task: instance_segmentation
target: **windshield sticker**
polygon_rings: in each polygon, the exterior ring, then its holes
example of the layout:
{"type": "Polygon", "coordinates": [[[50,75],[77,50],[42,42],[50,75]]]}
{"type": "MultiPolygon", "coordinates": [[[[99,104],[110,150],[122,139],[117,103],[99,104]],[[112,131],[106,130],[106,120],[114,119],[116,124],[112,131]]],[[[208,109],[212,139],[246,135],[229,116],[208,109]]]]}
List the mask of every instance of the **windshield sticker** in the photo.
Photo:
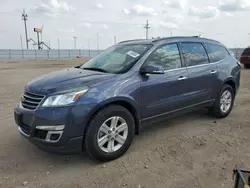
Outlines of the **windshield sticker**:
{"type": "Polygon", "coordinates": [[[128,55],[134,58],[136,58],[141,55],[139,54],[138,53],[133,51],[130,51],[126,53],[128,55]]]}

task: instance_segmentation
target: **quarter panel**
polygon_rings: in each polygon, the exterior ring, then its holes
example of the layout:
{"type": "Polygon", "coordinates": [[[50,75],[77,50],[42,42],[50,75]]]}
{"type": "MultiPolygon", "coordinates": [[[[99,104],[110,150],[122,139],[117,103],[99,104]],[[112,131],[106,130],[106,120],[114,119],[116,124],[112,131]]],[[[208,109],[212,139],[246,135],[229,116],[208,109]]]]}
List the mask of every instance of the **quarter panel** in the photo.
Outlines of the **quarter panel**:
{"type": "Polygon", "coordinates": [[[225,82],[230,80],[234,82],[236,85],[236,89],[239,88],[240,82],[240,74],[241,68],[237,63],[235,58],[231,56],[228,57],[228,58],[222,61],[217,64],[218,72],[218,85],[219,89],[222,87],[225,82]]]}

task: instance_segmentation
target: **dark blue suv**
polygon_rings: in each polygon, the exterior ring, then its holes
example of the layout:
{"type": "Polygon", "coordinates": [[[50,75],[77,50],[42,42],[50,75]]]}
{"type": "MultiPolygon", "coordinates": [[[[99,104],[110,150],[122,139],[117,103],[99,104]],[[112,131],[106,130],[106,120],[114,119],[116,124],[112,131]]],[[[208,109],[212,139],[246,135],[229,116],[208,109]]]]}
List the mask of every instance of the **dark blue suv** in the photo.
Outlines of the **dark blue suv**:
{"type": "Polygon", "coordinates": [[[207,108],[212,115],[218,118],[224,118],[231,112],[236,94],[239,88],[241,67],[239,63],[226,47],[217,41],[196,37],[173,37],[148,40],[134,40],[122,42],[107,49],[82,65],[47,74],[31,81],[26,85],[20,102],[14,111],[16,123],[21,134],[40,148],[51,152],[62,153],[70,153],[85,151],[92,157],[100,161],[112,160],[124,154],[131,144],[135,134],[139,134],[143,125],[168,117],[188,112],[198,108],[207,108]]]}

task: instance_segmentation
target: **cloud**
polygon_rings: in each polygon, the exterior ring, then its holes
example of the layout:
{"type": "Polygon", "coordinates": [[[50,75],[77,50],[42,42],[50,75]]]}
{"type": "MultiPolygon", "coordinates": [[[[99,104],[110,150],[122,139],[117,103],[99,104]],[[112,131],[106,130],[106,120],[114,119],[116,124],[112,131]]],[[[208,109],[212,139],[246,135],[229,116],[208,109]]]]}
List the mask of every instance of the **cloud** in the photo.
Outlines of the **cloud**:
{"type": "Polygon", "coordinates": [[[163,14],[163,16],[165,20],[165,21],[169,21],[177,23],[181,23],[181,22],[185,21],[184,15],[183,17],[181,14],[169,13],[167,12],[163,14]]]}
{"type": "Polygon", "coordinates": [[[61,33],[73,33],[76,31],[72,28],[66,29],[61,28],[57,28],[57,31],[61,33]]]}
{"type": "Polygon", "coordinates": [[[101,4],[97,4],[97,6],[96,4],[97,8],[102,9],[105,7],[101,4]]]}
{"type": "Polygon", "coordinates": [[[75,10],[75,8],[71,7],[66,1],[56,0],[43,0],[43,3],[38,5],[36,5],[29,10],[30,11],[39,15],[43,14],[50,17],[57,17],[61,14],[59,13],[68,12],[75,10]]]}
{"type": "Polygon", "coordinates": [[[204,7],[197,7],[193,6],[191,7],[190,8],[188,13],[191,17],[192,16],[202,19],[208,19],[217,17],[219,13],[219,9],[218,11],[217,7],[210,6],[204,7]]]}
{"type": "Polygon", "coordinates": [[[82,25],[87,28],[91,28],[91,24],[89,23],[83,23],[82,25]]]}
{"type": "Polygon", "coordinates": [[[171,22],[160,21],[160,25],[162,28],[169,29],[176,29],[180,27],[176,24],[171,22]]]}
{"type": "Polygon", "coordinates": [[[163,4],[168,6],[172,8],[179,8],[184,9],[186,6],[186,0],[167,0],[163,2],[163,4]]]}
{"type": "Polygon", "coordinates": [[[127,15],[131,13],[131,11],[125,8],[122,9],[125,14],[127,15]]]}
{"type": "Polygon", "coordinates": [[[136,5],[130,9],[123,9],[124,13],[127,14],[132,14],[142,16],[157,16],[158,14],[156,10],[150,7],[147,7],[143,5],[139,4],[136,5]]]}
{"type": "Polygon", "coordinates": [[[220,0],[219,3],[219,8],[221,11],[228,12],[239,11],[246,10],[250,10],[250,1],[248,0],[237,0],[239,1],[233,0],[220,0]]]}
{"type": "Polygon", "coordinates": [[[103,26],[104,29],[108,29],[109,28],[105,23],[103,26]]]}

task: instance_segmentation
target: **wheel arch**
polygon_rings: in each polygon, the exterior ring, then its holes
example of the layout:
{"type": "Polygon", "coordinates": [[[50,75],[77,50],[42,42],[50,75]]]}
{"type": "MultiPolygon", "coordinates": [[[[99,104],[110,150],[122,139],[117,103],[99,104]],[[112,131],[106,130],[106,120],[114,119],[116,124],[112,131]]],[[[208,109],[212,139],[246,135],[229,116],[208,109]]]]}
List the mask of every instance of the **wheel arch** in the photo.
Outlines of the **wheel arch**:
{"type": "Polygon", "coordinates": [[[234,80],[232,79],[234,78],[230,78],[226,80],[225,80],[222,86],[222,87],[226,84],[230,85],[233,89],[235,95],[236,91],[236,84],[234,80]]]}
{"type": "Polygon", "coordinates": [[[114,97],[116,98],[108,99],[104,101],[99,104],[93,109],[92,110],[88,116],[86,126],[84,131],[84,135],[85,134],[90,121],[91,121],[92,117],[99,111],[110,105],[117,105],[121,106],[125,108],[130,112],[133,117],[135,121],[135,134],[138,135],[139,135],[140,131],[140,125],[139,112],[136,103],[131,99],[127,97],[114,97]]]}

